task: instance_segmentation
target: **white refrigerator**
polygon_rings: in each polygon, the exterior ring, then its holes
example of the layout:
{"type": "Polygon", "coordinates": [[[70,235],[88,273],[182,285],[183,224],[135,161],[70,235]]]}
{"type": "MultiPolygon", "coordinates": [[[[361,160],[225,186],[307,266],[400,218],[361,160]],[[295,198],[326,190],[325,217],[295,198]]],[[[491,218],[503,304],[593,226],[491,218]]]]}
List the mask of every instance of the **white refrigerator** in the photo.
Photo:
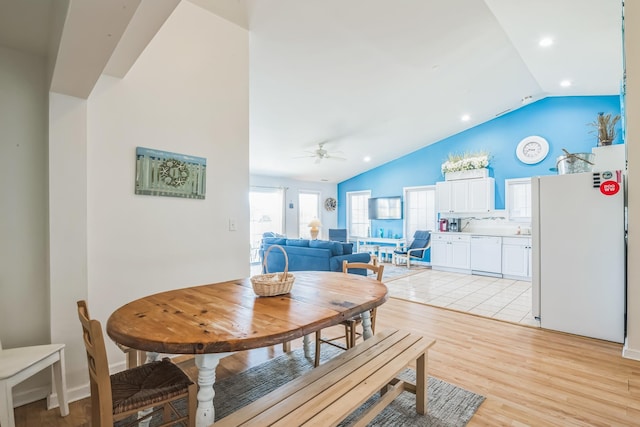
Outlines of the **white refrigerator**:
{"type": "Polygon", "coordinates": [[[533,315],[539,318],[541,327],[620,343],[625,339],[625,293],[626,283],[625,249],[624,177],[621,171],[607,171],[537,177],[532,178],[532,293],[533,315]]]}

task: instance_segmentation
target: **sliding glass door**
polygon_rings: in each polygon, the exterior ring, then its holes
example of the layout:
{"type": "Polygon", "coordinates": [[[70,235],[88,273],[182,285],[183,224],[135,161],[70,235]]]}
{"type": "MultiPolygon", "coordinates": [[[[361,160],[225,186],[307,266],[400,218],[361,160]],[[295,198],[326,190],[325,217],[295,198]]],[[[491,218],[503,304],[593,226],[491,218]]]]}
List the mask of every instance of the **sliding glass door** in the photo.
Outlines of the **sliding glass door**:
{"type": "Polygon", "coordinates": [[[274,232],[279,234],[283,234],[284,226],[284,188],[260,187],[251,187],[250,192],[250,232],[251,246],[250,263],[259,263],[259,249],[263,233],[268,232],[274,232]]]}
{"type": "Polygon", "coordinates": [[[299,190],[299,200],[298,204],[299,208],[299,238],[311,238],[310,233],[309,222],[314,219],[320,219],[320,193],[315,191],[311,191],[299,190]]]}

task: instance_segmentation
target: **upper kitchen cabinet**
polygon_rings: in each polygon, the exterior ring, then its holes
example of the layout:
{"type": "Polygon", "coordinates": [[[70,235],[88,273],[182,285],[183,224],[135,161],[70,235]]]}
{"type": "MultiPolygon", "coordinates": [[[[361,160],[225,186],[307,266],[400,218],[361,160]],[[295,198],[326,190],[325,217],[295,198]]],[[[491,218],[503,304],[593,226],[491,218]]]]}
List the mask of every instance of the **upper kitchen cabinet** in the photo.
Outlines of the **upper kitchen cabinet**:
{"type": "Polygon", "coordinates": [[[468,179],[445,181],[436,183],[436,194],[438,206],[438,211],[442,213],[473,213],[488,212],[494,210],[495,204],[495,185],[494,178],[488,177],[489,178],[468,179]]]}
{"type": "Polygon", "coordinates": [[[507,212],[507,216],[510,221],[527,222],[531,222],[531,212],[532,208],[531,195],[531,178],[520,178],[516,179],[505,179],[505,207],[507,212]]]}

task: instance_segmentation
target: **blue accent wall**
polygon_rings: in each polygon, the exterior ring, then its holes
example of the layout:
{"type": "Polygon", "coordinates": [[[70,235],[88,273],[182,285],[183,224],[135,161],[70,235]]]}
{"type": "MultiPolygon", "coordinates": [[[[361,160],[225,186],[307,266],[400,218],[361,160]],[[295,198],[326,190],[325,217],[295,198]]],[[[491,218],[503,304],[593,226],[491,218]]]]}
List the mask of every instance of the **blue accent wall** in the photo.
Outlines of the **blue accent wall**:
{"type": "MultiPolygon", "coordinates": [[[[371,190],[371,197],[395,196],[402,195],[402,187],[432,185],[445,179],[441,173],[441,165],[447,158],[449,153],[460,153],[484,150],[490,153],[489,175],[495,178],[495,209],[505,209],[504,179],[548,175],[557,173],[549,169],[556,167],[556,158],[564,154],[562,148],[572,153],[588,152],[597,145],[596,138],[587,124],[595,120],[598,112],[620,114],[620,96],[548,97],[430,145],[338,184],[338,228],[346,228],[346,193],[352,191],[371,190]],[[533,135],[541,136],[549,142],[549,154],[543,161],[535,165],[524,164],[517,159],[515,151],[517,145],[524,138],[533,135]]],[[[402,220],[372,221],[372,234],[376,235],[380,228],[401,236],[403,232],[402,220]]],[[[613,144],[622,143],[618,124],[618,134],[613,144]]]]}

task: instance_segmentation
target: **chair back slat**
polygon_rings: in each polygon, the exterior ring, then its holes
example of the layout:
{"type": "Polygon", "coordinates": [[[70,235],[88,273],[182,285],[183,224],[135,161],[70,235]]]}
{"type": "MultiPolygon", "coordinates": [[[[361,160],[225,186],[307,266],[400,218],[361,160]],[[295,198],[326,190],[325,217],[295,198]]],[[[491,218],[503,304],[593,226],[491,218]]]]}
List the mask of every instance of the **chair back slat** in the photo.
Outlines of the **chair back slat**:
{"type": "Polygon", "coordinates": [[[100,420],[100,426],[109,426],[113,425],[113,407],[112,394],[107,356],[105,344],[100,321],[90,319],[87,305],[85,301],[77,301],[78,314],[83,330],[83,339],[85,346],[90,377],[91,393],[91,403],[93,416],[92,420],[100,420]]]}
{"type": "Polygon", "coordinates": [[[350,269],[364,269],[372,271],[377,274],[376,280],[382,281],[383,273],[384,269],[384,265],[375,265],[367,263],[359,262],[353,262],[349,263],[346,259],[343,262],[343,273],[347,274],[350,269]]]}

